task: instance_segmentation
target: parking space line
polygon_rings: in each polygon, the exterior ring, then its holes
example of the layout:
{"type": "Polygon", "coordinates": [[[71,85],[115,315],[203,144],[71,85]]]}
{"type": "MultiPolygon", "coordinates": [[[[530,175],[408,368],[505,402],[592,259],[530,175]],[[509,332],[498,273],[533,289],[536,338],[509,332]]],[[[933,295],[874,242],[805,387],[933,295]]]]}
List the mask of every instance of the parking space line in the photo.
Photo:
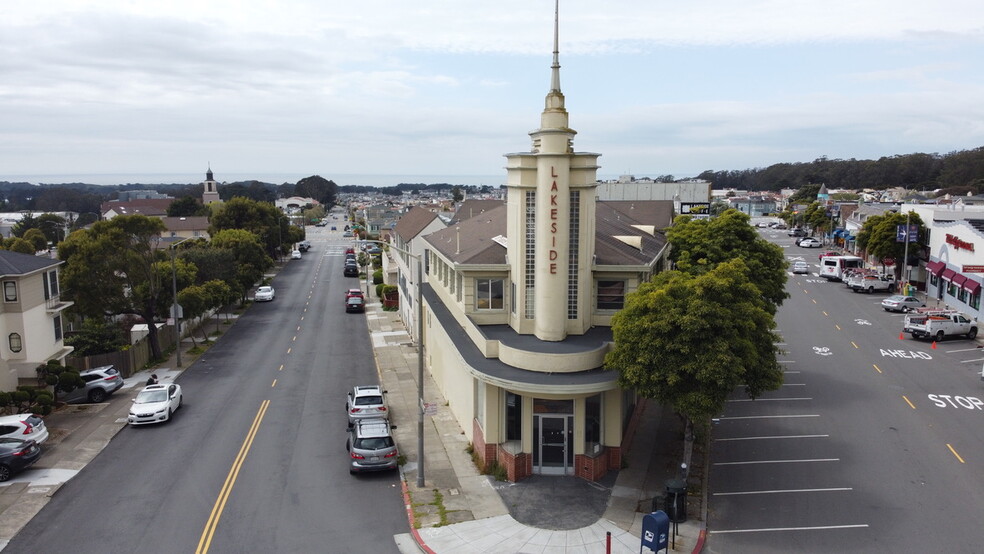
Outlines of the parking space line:
{"type": "Polygon", "coordinates": [[[786,397],[784,398],[769,398],[747,399],[736,399],[728,400],[725,402],[752,402],[775,401],[797,401],[812,400],[812,397],[786,397]]]}
{"type": "Polygon", "coordinates": [[[803,492],[835,492],[852,491],[853,487],[839,487],[835,488],[825,488],[803,489],[791,489],[771,490],[749,491],[728,492],[716,493],[712,493],[713,496],[730,496],[745,495],[768,494],[794,493],[803,492]]]}
{"type": "Polygon", "coordinates": [[[708,530],[708,534],[726,534],[741,533],[764,532],[793,531],[837,530],[838,529],[869,528],[869,524],[854,524],[852,525],[842,525],[822,526],[800,527],[766,528],[750,529],[720,530],[708,530]]]}
{"type": "Polygon", "coordinates": [[[825,434],[809,434],[807,435],[790,435],[768,436],[753,436],[747,437],[725,438],[714,439],[715,442],[737,441],[752,440],[788,439],[801,438],[829,438],[829,435],[825,434]]]}
{"type": "Polygon", "coordinates": [[[961,363],[978,363],[984,361],[984,358],[977,358],[979,359],[975,359],[963,361],[959,362],[961,363]]]}
{"type": "Polygon", "coordinates": [[[967,352],[976,351],[980,348],[978,347],[973,347],[973,348],[950,350],[944,351],[947,353],[954,353],[967,352]]]}
{"type": "Polygon", "coordinates": [[[765,419],[794,418],[815,417],[819,417],[819,414],[792,414],[790,415],[773,415],[751,416],[743,416],[721,417],[716,419],[720,421],[729,420],[765,419]]]}
{"type": "Polygon", "coordinates": [[[719,466],[742,465],[756,465],[769,464],[792,463],[804,463],[827,462],[835,462],[839,461],[839,458],[828,458],[824,459],[801,459],[779,460],[758,460],[734,462],[717,462],[712,465],[719,466]]]}

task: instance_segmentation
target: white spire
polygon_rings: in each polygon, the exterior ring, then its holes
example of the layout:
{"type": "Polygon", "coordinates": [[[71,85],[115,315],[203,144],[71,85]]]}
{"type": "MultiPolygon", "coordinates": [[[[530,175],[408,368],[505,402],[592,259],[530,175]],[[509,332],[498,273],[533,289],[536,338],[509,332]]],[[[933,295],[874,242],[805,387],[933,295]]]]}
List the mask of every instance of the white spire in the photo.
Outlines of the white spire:
{"type": "Polygon", "coordinates": [[[555,19],[554,40],[552,72],[551,79],[551,91],[561,92],[559,72],[560,68],[559,59],[559,0],[555,0],[555,19]]]}

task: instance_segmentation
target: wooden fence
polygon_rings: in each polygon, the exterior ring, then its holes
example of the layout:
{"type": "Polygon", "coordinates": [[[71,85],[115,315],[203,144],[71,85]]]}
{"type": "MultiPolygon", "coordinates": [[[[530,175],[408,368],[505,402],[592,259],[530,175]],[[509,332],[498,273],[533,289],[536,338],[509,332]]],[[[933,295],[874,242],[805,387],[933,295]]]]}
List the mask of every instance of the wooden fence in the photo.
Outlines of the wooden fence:
{"type": "MultiPolygon", "coordinates": [[[[70,356],[66,357],[65,365],[70,366],[80,371],[107,365],[113,365],[121,373],[124,378],[128,378],[145,366],[151,359],[151,352],[148,337],[144,337],[131,346],[126,350],[84,357],[70,356]]],[[[175,332],[173,326],[168,325],[158,328],[158,336],[161,350],[166,351],[175,344],[175,332]]]]}

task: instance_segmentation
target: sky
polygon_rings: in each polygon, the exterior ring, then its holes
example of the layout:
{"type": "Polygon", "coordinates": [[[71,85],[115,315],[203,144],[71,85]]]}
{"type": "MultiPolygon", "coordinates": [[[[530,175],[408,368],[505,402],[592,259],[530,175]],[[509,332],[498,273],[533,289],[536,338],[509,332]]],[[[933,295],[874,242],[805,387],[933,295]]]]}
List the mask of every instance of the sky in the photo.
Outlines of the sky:
{"type": "MultiPolygon", "coordinates": [[[[550,84],[555,2],[548,0],[439,0],[342,2],[337,0],[4,0],[0,10],[0,181],[29,176],[100,177],[108,185],[116,177],[155,174],[190,175],[198,183],[209,165],[220,182],[232,176],[320,175],[348,185],[335,175],[392,175],[396,184],[411,176],[479,175],[505,182],[504,154],[529,151],[550,84]]],[[[941,153],[984,147],[984,27],[979,0],[774,0],[612,1],[560,0],[559,39],[561,81],[577,151],[601,153],[601,178],[622,175],[692,177],[705,170],[736,170],[817,159],[870,159],[916,152],[941,153]]]]}

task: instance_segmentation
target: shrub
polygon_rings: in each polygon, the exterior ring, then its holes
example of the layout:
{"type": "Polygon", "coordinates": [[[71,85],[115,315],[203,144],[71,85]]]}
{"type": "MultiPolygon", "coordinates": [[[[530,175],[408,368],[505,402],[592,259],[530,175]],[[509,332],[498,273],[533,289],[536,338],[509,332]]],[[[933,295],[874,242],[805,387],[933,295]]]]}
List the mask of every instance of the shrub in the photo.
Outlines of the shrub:
{"type": "Polygon", "coordinates": [[[373,282],[374,284],[378,285],[383,283],[383,279],[382,270],[378,269],[373,272],[372,276],[373,282]]]}

